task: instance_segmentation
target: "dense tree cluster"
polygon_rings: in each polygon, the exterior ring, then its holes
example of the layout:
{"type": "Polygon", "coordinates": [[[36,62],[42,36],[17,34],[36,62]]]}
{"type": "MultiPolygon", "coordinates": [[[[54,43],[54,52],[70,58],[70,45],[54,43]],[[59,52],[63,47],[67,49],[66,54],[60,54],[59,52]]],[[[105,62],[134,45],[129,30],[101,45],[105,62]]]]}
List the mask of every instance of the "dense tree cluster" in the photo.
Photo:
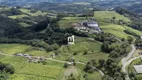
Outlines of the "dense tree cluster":
{"type": "Polygon", "coordinates": [[[124,40],[124,43],[120,43],[121,40],[120,40],[113,35],[109,33],[101,33],[103,34],[99,34],[95,37],[95,41],[96,40],[103,42],[102,48],[101,46],[102,51],[106,52],[110,54],[110,57],[115,58],[117,58],[123,55],[124,55],[130,51],[130,49],[129,42],[131,44],[133,42],[133,38],[129,37],[131,38],[128,37],[128,41],[126,43],[124,40]]]}
{"type": "Polygon", "coordinates": [[[103,42],[113,43],[117,41],[117,40],[114,35],[113,35],[109,33],[101,33],[103,34],[98,34],[96,35],[95,40],[97,40],[103,42]]]}
{"type": "Polygon", "coordinates": [[[119,66],[116,60],[117,59],[111,58],[107,60],[106,61],[102,59],[98,61],[98,62],[97,64],[96,60],[92,60],[87,63],[84,69],[84,71],[89,72],[87,73],[92,73],[97,69],[95,68],[100,68],[100,69],[104,68],[105,77],[104,75],[103,80],[124,80],[125,75],[126,74],[121,71],[121,66],[119,66]]]}
{"type": "Polygon", "coordinates": [[[104,67],[105,67],[106,74],[107,75],[103,77],[103,80],[112,80],[110,79],[115,80],[124,80],[125,74],[126,73],[121,72],[121,65],[120,67],[116,61],[116,59],[111,58],[107,60],[104,67]]]}
{"type": "Polygon", "coordinates": [[[86,65],[84,69],[85,72],[92,73],[94,72],[95,68],[97,65],[96,60],[93,60],[89,61],[86,65]]]}
{"type": "Polygon", "coordinates": [[[142,48],[142,39],[138,38],[135,42],[136,46],[142,48]]]}
{"type": "MultiPolygon", "coordinates": [[[[56,50],[59,45],[63,44],[67,44],[67,37],[73,34],[74,35],[86,37],[89,35],[87,34],[82,32],[78,32],[78,31],[72,28],[62,29],[61,29],[57,23],[58,21],[66,15],[62,15],[60,14],[56,17],[58,18],[53,18],[47,17],[42,18],[43,16],[31,17],[27,17],[20,19],[13,20],[8,18],[7,16],[0,15],[0,22],[1,24],[0,29],[1,27],[0,33],[1,43],[18,43],[31,45],[33,46],[45,48],[48,51],[56,50]],[[32,26],[27,27],[23,27],[16,23],[22,22],[20,21],[27,23],[31,25],[32,26]],[[28,22],[26,21],[30,21],[28,20],[38,22],[35,24],[32,23],[34,22],[28,22]],[[40,19],[41,17],[42,19],[40,19]],[[43,43],[45,44],[42,44],[43,43]]],[[[19,14],[21,13],[16,10],[14,9],[16,8],[12,8],[13,10],[11,11],[15,11],[15,14],[19,14]]]]}
{"type": "Polygon", "coordinates": [[[102,45],[102,50],[108,53],[110,53],[110,57],[115,58],[117,58],[123,55],[127,55],[125,54],[129,53],[130,49],[130,47],[128,43],[119,44],[115,43],[117,44],[110,44],[106,42],[102,45]]]}

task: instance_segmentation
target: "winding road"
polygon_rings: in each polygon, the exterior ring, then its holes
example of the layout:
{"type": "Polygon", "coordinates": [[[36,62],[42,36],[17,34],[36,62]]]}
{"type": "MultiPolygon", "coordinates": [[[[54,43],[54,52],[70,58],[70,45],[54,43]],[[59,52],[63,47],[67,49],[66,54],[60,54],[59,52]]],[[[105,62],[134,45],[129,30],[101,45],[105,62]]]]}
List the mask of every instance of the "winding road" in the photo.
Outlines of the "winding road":
{"type": "Polygon", "coordinates": [[[131,45],[132,49],[130,53],[129,51],[129,54],[121,60],[122,66],[122,70],[125,74],[126,72],[125,80],[131,80],[129,77],[128,73],[126,69],[126,68],[132,61],[141,57],[142,57],[142,56],[132,58],[131,60],[131,58],[134,54],[136,50],[136,47],[133,45],[131,45]]]}

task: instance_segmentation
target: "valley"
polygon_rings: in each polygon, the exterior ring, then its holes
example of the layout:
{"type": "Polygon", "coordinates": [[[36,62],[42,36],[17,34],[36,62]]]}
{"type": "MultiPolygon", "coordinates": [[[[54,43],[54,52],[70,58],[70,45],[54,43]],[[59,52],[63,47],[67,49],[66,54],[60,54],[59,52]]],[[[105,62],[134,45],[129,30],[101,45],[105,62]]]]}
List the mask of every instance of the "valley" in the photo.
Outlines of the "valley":
{"type": "Polygon", "coordinates": [[[141,1],[129,0],[89,0],[91,1],[85,0],[52,0],[54,1],[46,0],[32,0],[28,2],[26,0],[16,1],[6,1],[0,0],[0,38],[0,71],[1,75],[0,80],[141,80],[142,76],[140,72],[139,74],[134,66],[142,65],[141,59],[142,47],[142,16],[140,15],[141,11],[138,7],[132,7],[137,4],[141,4],[141,1]],[[123,4],[121,7],[117,6],[123,4]]]}

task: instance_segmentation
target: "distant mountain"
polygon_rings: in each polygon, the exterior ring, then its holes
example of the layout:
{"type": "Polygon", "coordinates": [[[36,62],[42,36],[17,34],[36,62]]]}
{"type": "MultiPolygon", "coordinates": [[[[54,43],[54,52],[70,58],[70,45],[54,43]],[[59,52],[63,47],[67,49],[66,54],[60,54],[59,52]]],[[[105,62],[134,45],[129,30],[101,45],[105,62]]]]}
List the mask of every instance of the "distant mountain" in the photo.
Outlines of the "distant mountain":
{"type": "MultiPolygon", "coordinates": [[[[26,2],[26,3],[33,2],[36,3],[36,2],[53,2],[53,3],[60,3],[60,2],[90,2],[90,1],[99,1],[99,0],[0,0],[0,2],[8,2],[8,3],[12,3],[12,2],[21,2],[22,3],[22,2],[26,2]]],[[[102,0],[105,1],[105,0],[102,0]]],[[[101,1],[101,0],[100,1],[101,1]]]]}

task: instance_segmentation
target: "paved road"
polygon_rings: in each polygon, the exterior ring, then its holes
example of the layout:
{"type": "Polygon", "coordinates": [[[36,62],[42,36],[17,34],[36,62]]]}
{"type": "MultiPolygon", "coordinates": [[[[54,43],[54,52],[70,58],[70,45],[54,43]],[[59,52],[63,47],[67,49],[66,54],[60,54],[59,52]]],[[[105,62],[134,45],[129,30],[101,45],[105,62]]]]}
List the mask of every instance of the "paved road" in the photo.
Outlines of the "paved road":
{"type": "Polygon", "coordinates": [[[129,54],[121,60],[121,63],[122,63],[122,71],[128,74],[125,77],[126,80],[130,80],[127,70],[126,70],[126,68],[134,60],[142,56],[137,57],[130,59],[134,54],[136,50],[136,47],[134,45],[131,45],[132,49],[131,52],[129,52],[129,54]],[[130,60],[129,59],[130,59],[130,60]]]}

